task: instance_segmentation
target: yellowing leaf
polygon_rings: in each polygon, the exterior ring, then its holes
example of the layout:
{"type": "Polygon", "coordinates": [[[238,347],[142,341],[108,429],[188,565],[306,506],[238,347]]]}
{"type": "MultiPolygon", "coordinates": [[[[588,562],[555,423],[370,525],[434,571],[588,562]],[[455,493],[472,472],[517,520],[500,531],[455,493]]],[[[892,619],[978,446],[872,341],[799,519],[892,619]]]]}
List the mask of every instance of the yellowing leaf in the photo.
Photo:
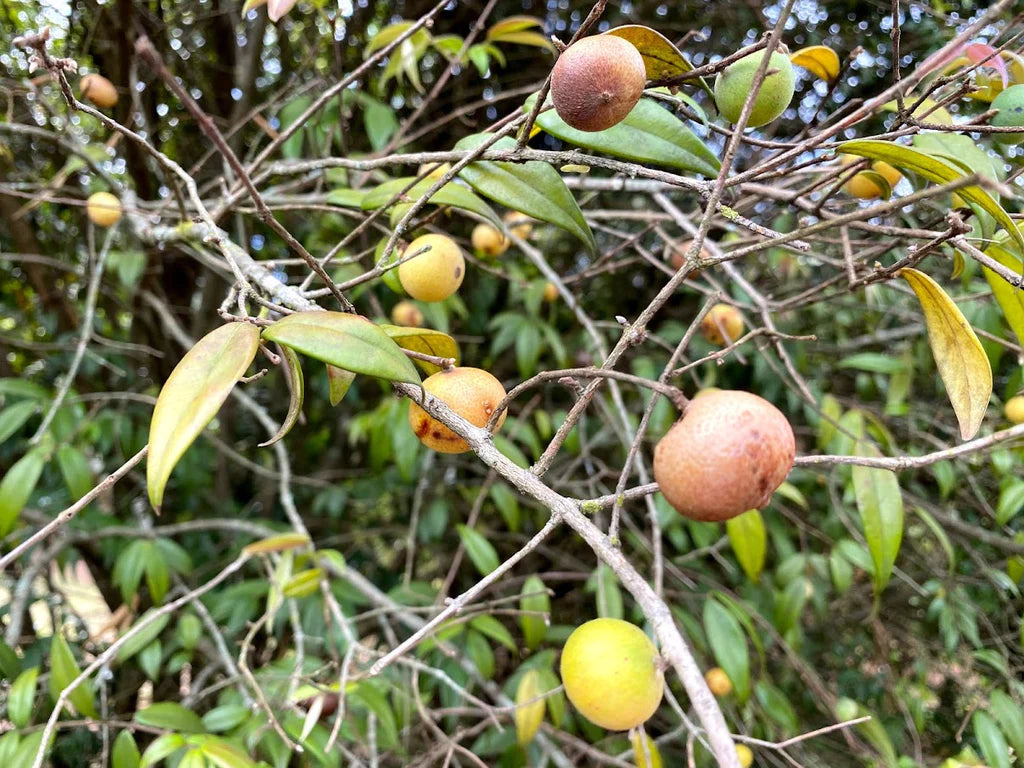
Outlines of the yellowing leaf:
{"type": "Polygon", "coordinates": [[[663,762],[660,753],[654,740],[640,730],[635,730],[631,732],[630,737],[634,755],[634,762],[638,768],[662,768],[663,762]]]}
{"type": "MultiPolygon", "coordinates": [[[[457,342],[451,337],[443,332],[431,329],[410,327],[383,324],[379,327],[402,348],[423,354],[444,358],[453,358],[458,365],[460,355],[457,342]]],[[[427,374],[432,374],[440,370],[440,366],[428,361],[414,359],[413,362],[420,366],[427,374]]]]}
{"type": "Polygon", "coordinates": [[[898,275],[907,280],[917,296],[924,312],[929,341],[937,367],[959,422],[962,439],[967,440],[976,434],[984,417],[992,391],[992,373],[988,359],[975,333],[956,305],[936,282],[920,271],[908,268],[900,271],[898,275]]]}
{"type": "Polygon", "coordinates": [[[327,364],[326,369],[328,378],[329,390],[329,400],[331,405],[335,406],[342,400],[349,389],[355,377],[355,373],[327,364]]]}
{"type": "Polygon", "coordinates": [[[515,719],[518,742],[523,748],[531,742],[539,729],[544,717],[545,703],[541,696],[540,675],[537,669],[530,669],[522,677],[517,688],[515,700],[516,702],[515,719]]]}
{"type": "Polygon", "coordinates": [[[726,524],[726,528],[731,546],[741,566],[751,582],[757,583],[765,562],[766,546],[766,531],[762,516],[759,510],[754,509],[728,520],[726,524]]]}
{"type": "Polygon", "coordinates": [[[309,537],[304,534],[296,533],[287,533],[266,538],[243,547],[243,552],[251,555],[275,552],[281,552],[308,545],[310,541],[309,537]]]}
{"type": "Polygon", "coordinates": [[[220,327],[203,337],[184,357],[174,369],[161,391],[154,409],[150,427],[147,473],[147,488],[151,504],[159,510],[167,481],[176,463],[217,412],[238,380],[254,359],[259,343],[259,329],[248,323],[232,323],[220,327]]]}
{"type": "MultiPolygon", "coordinates": [[[[984,274],[1002,311],[1007,322],[1018,339],[1018,343],[1024,344],[1024,291],[1011,286],[1007,281],[990,269],[983,267],[984,274]]],[[[1001,244],[997,243],[990,246],[984,253],[1019,275],[1022,271],[1022,261],[1001,244]]]]}
{"type": "MultiPolygon", "coordinates": [[[[639,51],[644,60],[648,80],[662,80],[692,71],[694,67],[680,50],[668,39],[658,31],[642,25],[625,25],[610,30],[604,34],[616,36],[631,42],[639,51]]],[[[699,78],[697,84],[711,96],[712,91],[703,78],[699,78]]]]}
{"type": "Polygon", "coordinates": [[[817,77],[831,83],[839,77],[840,69],[840,61],[836,52],[828,46],[818,45],[804,48],[789,55],[792,63],[809,71],[817,77]]]}
{"type": "Polygon", "coordinates": [[[485,37],[489,41],[498,41],[508,34],[520,32],[537,27],[543,27],[543,21],[539,18],[522,15],[515,15],[503,19],[493,24],[488,30],[485,37]]]}
{"type": "MultiPolygon", "coordinates": [[[[926,122],[944,125],[953,125],[952,116],[945,107],[940,106],[934,101],[930,99],[925,99],[911,111],[911,115],[926,122]]],[[[898,101],[891,101],[882,106],[882,110],[894,113],[898,111],[898,101]]],[[[910,107],[917,102],[917,97],[907,96],[904,100],[904,108],[910,107]]]]}
{"type": "Polygon", "coordinates": [[[276,434],[268,440],[259,444],[259,447],[266,447],[272,445],[282,439],[292,428],[297,421],[302,408],[304,397],[304,379],[300,361],[296,352],[288,347],[281,347],[282,356],[286,367],[290,394],[289,407],[287,414],[276,434]]]}

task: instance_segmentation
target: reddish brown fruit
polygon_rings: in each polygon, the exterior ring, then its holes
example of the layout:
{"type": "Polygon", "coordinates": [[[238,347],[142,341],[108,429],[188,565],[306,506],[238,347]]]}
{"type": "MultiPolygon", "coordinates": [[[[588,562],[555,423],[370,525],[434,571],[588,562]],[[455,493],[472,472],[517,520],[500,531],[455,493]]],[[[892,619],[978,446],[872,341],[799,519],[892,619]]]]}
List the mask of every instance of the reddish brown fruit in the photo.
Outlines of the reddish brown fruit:
{"type": "Polygon", "coordinates": [[[683,418],[672,427],[656,446],[653,465],[655,478],[668,502],[681,514],[691,519],[705,521],[724,521],[752,509],[763,508],[790,472],[795,458],[795,441],[792,429],[785,416],[772,404],[760,397],[744,391],[720,390],[691,401],[683,418]]]}
{"type": "Polygon", "coordinates": [[[601,131],[612,127],[624,119],[638,102],[646,84],[646,70],[643,58],[635,46],[622,38],[610,35],[598,35],[581,39],[565,50],[556,61],[551,77],[551,97],[559,117],[571,127],[588,132],[601,131]]]}

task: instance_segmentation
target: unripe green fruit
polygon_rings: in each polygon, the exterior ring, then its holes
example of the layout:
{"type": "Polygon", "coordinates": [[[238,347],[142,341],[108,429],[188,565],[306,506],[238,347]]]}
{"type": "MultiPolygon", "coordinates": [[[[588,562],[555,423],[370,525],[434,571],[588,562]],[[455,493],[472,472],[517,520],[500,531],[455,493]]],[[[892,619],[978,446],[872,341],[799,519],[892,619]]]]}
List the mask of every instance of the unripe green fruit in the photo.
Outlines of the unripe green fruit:
{"type": "MultiPolygon", "coordinates": [[[[991,103],[991,107],[1000,111],[991,119],[991,125],[998,127],[1024,127],[1024,84],[1018,84],[1010,87],[1000,93],[991,103]]],[[[992,133],[993,138],[997,143],[1006,144],[1019,144],[1024,143],[1024,132],[1017,132],[1013,133],[992,133]]]]}
{"type": "Polygon", "coordinates": [[[560,54],[552,71],[550,92],[556,111],[561,119],[572,128],[588,132],[601,131],[612,127],[625,118],[637,103],[646,85],[646,69],[643,58],[635,45],[621,38],[611,35],[596,35],[579,40],[560,54]]]}
{"type": "Polygon", "coordinates": [[[607,729],[622,731],[636,727],[651,717],[662,701],[664,683],[658,652],[649,638],[635,625],[618,619],[601,618],[587,622],[572,632],[564,646],[560,663],[560,672],[566,694],[576,709],[591,722],[607,729]]]}
{"type": "Polygon", "coordinates": [[[430,249],[401,263],[398,268],[398,275],[402,286],[409,295],[420,301],[433,302],[442,301],[457,291],[463,280],[465,272],[464,256],[458,245],[447,236],[436,234],[428,234],[415,239],[407,248],[403,254],[413,254],[426,247],[430,249]]]}
{"type": "MultiPolygon", "coordinates": [[[[795,74],[789,56],[776,50],[771,56],[766,77],[758,93],[746,127],[755,128],[770,123],[783,113],[791,101],[795,90],[795,74]]],[[[756,51],[732,64],[718,75],[714,88],[715,100],[718,111],[725,119],[733,123],[737,122],[747,99],[751,92],[755,75],[763,59],[764,51],[756,51]]]]}

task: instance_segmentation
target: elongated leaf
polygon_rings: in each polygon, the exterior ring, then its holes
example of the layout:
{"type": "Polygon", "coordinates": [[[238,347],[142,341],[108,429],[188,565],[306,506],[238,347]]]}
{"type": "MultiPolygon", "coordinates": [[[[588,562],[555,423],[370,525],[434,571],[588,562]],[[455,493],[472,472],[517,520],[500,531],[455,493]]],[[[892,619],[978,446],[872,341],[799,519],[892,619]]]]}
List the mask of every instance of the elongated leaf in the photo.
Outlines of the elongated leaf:
{"type": "Polygon", "coordinates": [[[248,707],[240,704],[236,705],[226,704],[214,708],[205,713],[202,717],[202,721],[207,731],[214,733],[230,731],[250,718],[251,712],[248,707]]]}
{"type": "Polygon", "coordinates": [[[502,19],[496,22],[488,28],[486,35],[486,39],[490,41],[499,39],[503,35],[514,32],[518,32],[538,27],[543,27],[543,21],[535,17],[523,15],[514,15],[502,19]]]}
{"type": "MultiPolygon", "coordinates": [[[[641,25],[624,25],[610,30],[606,34],[622,38],[630,42],[637,48],[644,60],[647,80],[662,80],[692,71],[694,67],[680,50],[666,37],[652,28],[641,25]]],[[[697,82],[710,96],[714,94],[702,77],[697,82]]]]}
{"type": "Polygon", "coordinates": [[[154,609],[150,609],[139,617],[133,625],[133,627],[143,622],[149,622],[147,626],[131,638],[119,649],[117,658],[121,662],[126,661],[147,647],[159,636],[170,620],[170,615],[161,616],[155,620],[150,621],[150,617],[154,609]]]}
{"type": "Polygon", "coordinates": [[[280,350],[287,369],[287,376],[290,396],[287,414],[276,434],[267,441],[260,443],[258,447],[267,447],[277,442],[290,432],[300,415],[304,399],[304,378],[300,360],[296,352],[291,347],[283,346],[280,350]]]}
{"type": "Polygon", "coordinates": [[[994,690],[989,698],[989,713],[994,716],[1007,740],[1019,757],[1024,755],[1024,709],[1002,690],[994,690]]]}
{"type": "Polygon", "coordinates": [[[974,733],[988,768],[1010,768],[1009,747],[1004,736],[994,719],[986,712],[979,710],[973,714],[972,721],[974,733]]]}
{"type": "MultiPolygon", "coordinates": [[[[460,171],[460,176],[482,195],[533,218],[559,226],[582,240],[592,254],[596,254],[596,242],[579,206],[557,171],[545,163],[534,161],[520,164],[487,161],[471,163],[460,171]]],[[[473,150],[490,139],[489,134],[474,134],[459,141],[454,147],[458,150],[473,150]]],[[[505,136],[490,147],[495,150],[515,149],[516,141],[505,136]]]]}
{"type": "Polygon", "coordinates": [[[745,573],[753,583],[757,583],[765,561],[767,538],[763,519],[759,510],[751,510],[743,514],[728,520],[726,524],[726,529],[732,549],[745,573]]]}
{"type": "Polygon", "coordinates": [[[81,450],[74,446],[65,444],[59,447],[57,453],[57,462],[71,497],[76,501],[84,496],[93,487],[93,478],[87,458],[81,450]]]}
{"type": "Polygon", "coordinates": [[[543,721],[545,709],[545,701],[541,697],[540,674],[536,668],[526,671],[521,678],[517,687],[515,699],[516,707],[514,716],[518,743],[522,747],[526,747],[533,739],[543,721]]]}
{"type": "Polygon", "coordinates": [[[202,754],[206,760],[207,764],[211,764],[217,768],[252,768],[256,767],[256,762],[234,745],[221,739],[211,737],[202,745],[202,754]]]}
{"type": "Polygon", "coordinates": [[[7,708],[7,715],[13,724],[18,728],[24,728],[30,723],[36,692],[36,685],[39,671],[39,667],[31,667],[20,674],[11,687],[8,695],[7,708]]]}
{"type": "MultiPolygon", "coordinates": [[[[450,182],[433,194],[429,199],[430,204],[451,206],[472,212],[488,220],[499,230],[503,228],[500,218],[490,206],[471,190],[458,183],[450,182]]],[[[387,205],[394,197],[415,180],[415,177],[393,179],[365,192],[361,200],[361,207],[365,210],[375,209],[387,205]]],[[[396,214],[399,218],[405,214],[411,204],[422,198],[436,181],[433,177],[418,182],[401,196],[396,207],[396,214]]]]}
{"type": "Polygon", "coordinates": [[[420,380],[415,368],[408,358],[380,327],[361,317],[345,313],[312,311],[292,314],[280,320],[264,331],[264,338],[288,346],[306,355],[346,370],[385,379],[418,384],[420,380]]]}
{"type": "MultiPolygon", "coordinates": [[[[530,31],[522,31],[518,32],[508,32],[491,41],[496,43],[500,43],[524,45],[553,50],[553,45],[550,40],[541,33],[530,31]]],[[[505,64],[502,59],[502,66],[505,64]]]]}
{"type": "MultiPolygon", "coordinates": [[[[953,117],[946,108],[938,105],[933,99],[925,99],[910,113],[915,117],[919,118],[927,122],[943,125],[953,125],[953,117]]],[[[896,100],[883,104],[882,109],[887,112],[896,113],[900,107],[896,100]]],[[[909,101],[905,100],[905,108],[909,106],[918,99],[913,99],[909,101]]]]}
{"type": "Polygon", "coordinates": [[[633,751],[633,760],[638,768],[661,768],[663,764],[663,759],[654,740],[641,729],[630,731],[630,740],[633,751]]]}
{"type": "Polygon", "coordinates": [[[499,643],[514,653],[519,650],[511,634],[508,630],[502,623],[492,616],[486,614],[482,614],[473,618],[469,623],[470,627],[499,643]]]}
{"type": "MultiPolygon", "coordinates": [[[[57,632],[53,637],[51,644],[49,689],[51,697],[56,701],[60,695],[80,674],[80,670],[75,660],[69,645],[61,633],[57,632]]],[[[69,694],[68,700],[80,714],[90,717],[99,717],[95,704],[95,699],[93,691],[88,681],[84,681],[69,694]]]]}
{"type": "Polygon", "coordinates": [[[936,282],[922,272],[910,268],[899,271],[899,275],[908,281],[921,303],[930,344],[937,367],[960,425],[961,437],[965,440],[972,438],[981,426],[992,392],[992,373],[988,358],[976,335],[956,305],[936,282]]]}
{"type": "Polygon", "coordinates": [[[25,400],[11,405],[0,412],[0,445],[21,429],[24,425],[39,409],[39,403],[32,400],[25,400]]]}
{"type": "MultiPolygon", "coordinates": [[[[587,132],[572,128],[561,119],[555,110],[547,110],[538,116],[537,123],[544,131],[572,144],[626,159],[678,168],[711,177],[716,177],[720,167],[718,159],[682,121],[669,111],[650,99],[641,99],[625,119],[616,125],[603,131],[587,132]]],[[[528,111],[536,101],[536,93],[527,100],[524,109],[528,111]]]]}
{"type": "Polygon", "coordinates": [[[118,734],[113,743],[111,754],[111,768],[139,768],[141,757],[135,740],[131,732],[127,730],[123,730],[118,734]]]}
{"type": "Polygon", "coordinates": [[[521,590],[520,609],[523,613],[520,616],[520,622],[523,632],[525,643],[528,649],[533,650],[537,648],[544,639],[547,633],[551,605],[546,586],[540,577],[534,574],[526,579],[521,590]]]}
{"type": "Polygon", "coordinates": [[[307,546],[310,542],[308,535],[292,532],[266,538],[243,547],[243,551],[249,554],[262,554],[274,552],[282,552],[297,548],[307,546]]]}
{"type": "MultiPolygon", "coordinates": [[[[983,271],[988,282],[1008,324],[1017,338],[1019,344],[1024,345],[1024,290],[1017,289],[989,268],[983,266],[983,271]]],[[[1017,274],[1024,272],[1024,266],[1019,258],[999,242],[988,247],[985,253],[999,263],[1017,274]]]]}
{"type": "Polygon", "coordinates": [[[1024,506],[1024,480],[1013,480],[1001,491],[996,509],[996,520],[999,525],[1004,525],[1018,513],[1024,506]]]}
{"type": "MultiPolygon", "coordinates": [[[[444,358],[454,358],[457,366],[460,359],[460,352],[457,342],[449,335],[439,331],[423,328],[418,328],[383,324],[378,326],[402,348],[428,355],[444,358]]],[[[429,375],[441,370],[440,366],[428,361],[413,359],[414,363],[418,365],[429,375]]]]}
{"type": "Polygon", "coordinates": [[[139,768],[148,768],[158,763],[166,757],[185,746],[185,740],[182,735],[175,733],[168,733],[159,737],[148,746],[143,755],[139,768]]]}
{"type": "Polygon", "coordinates": [[[0,482],[0,538],[6,536],[13,528],[21,511],[33,493],[46,461],[46,450],[41,446],[32,450],[13,464],[0,482]]]}
{"type": "Polygon", "coordinates": [[[597,613],[599,617],[604,618],[622,619],[624,613],[622,596],[619,584],[618,578],[612,569],[604,563],[600,563],[595,570],[594,577],[596,592],[597,613]]]}
{"type": "Polygon", "coordinates": [[[789,55],[792,63],[809,71],[817,77],[831,83],[839,77],[840,69],[840,61],[838,56],[832,48],[822,45],[817,45],[801,49],[789,55]]]}
{"type": "Polygon", "coordinates": [[[134,719],[141,724],[182,733],[204,733],[205,729],[199,716],[194,712],[175,702],[159,702],[137,712],[134,719]]]}
{"type": "Polygon", "coordinates": [[[469,558],[481,575],[487,575],[498,567],[500,561],[493,545],[480,533],[472,528],[459,524],[457,528],[458,533],[469,558]]]}
{"type": "MultiPolygon", "coordinates": [[[[852,478],[857,505],[874,566],[873,576],[876,595],[881,592],[887,584],[896,560],[902,538],[904,513],[901,493],[895,474],[887,470],[853,465],[852,478]]],[[[858,455],[876,456],[880,453],[871,444],[859,442],[856,448],[858,455]]]]}
{"type": "Polygon", "coordinates": [[[233,388],[255,357],[259,342],[259,329],[249,323],[230,323],[214,330],[202,338],[177,365],[164,385],[157,400],[150,426],[147,478],[148,495],[154,508],[160,509],[166,484],[174,467],[187,449],[215,415],[233,388]]]}
{"type": "Polygon", "coordinates": [[[741,705],[746,701],[750,693],[749,654],[743,631],[739,623],[729,610],[716,600],[708,598],[703,611],[703,622],[709,645],[719,666],[724,670],[733,684],[741,705]]]}
{"type": "MultiPolygon", "coordinates": [[[[911,171],[932,181],[940,183],[948,183],[964,177],[965,173],[950,163],[915,148],[884,141],[864,139],[845,142],[836,149],[842,153],[856,155],[886,162],[896,167],[911,171]]],[[[970,186],[958,190],[958,194],[967,201],[977,205],[991,216],[1024,248],[1024,236],[1018,231],[1009,215],[990,194],[979,186],[970,186]]]]}

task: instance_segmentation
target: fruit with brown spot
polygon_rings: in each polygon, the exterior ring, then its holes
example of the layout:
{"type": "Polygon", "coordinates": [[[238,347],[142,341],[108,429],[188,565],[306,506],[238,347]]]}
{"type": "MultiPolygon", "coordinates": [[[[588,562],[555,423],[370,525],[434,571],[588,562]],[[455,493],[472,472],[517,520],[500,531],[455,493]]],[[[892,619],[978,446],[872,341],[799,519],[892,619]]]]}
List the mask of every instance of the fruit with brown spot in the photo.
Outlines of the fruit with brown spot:
{"type": "Polygon", "coordinates": [[[704,521],[724,521],[750,510],[764,507],[792,469],[795,456],[795,440],[791,426],[784,415],[771,403],[749,392],[721,389],[692,400],[683,417],[664,436],[655,447],[653,467],[655,479],[667,501],[684,517],[704,521]]]}
{"type": "Polygon", "coordinates": [[[116,105],[118,101],[118,93],[112,82],[101,75],[93,73],[82,77],[79,83],[80,96],[102,109],[108,109],[116,105]]]}
{"type": "MultiPolygon", "coordinates": [[[[484,427],[506,394],[501,382],[486,370],[470,367],[457,367],[435,373],[422,382],[423,390],[441,400],[457,414],[477,427],[484,427]]],[[[409,410],[409,423],[417,437],[427,447],[442,453],[462,453],[469,450],[468,443],[445,425],[431,416],[417,403],[411,402],[409,410]]],[[[503,412],[498,420],[496,430],[503,424],[507,412],[503,412]]]]}
{"type": "Polygon", "coordinates": [[[398,268],[398,275],[402,286],[407,293],[415,299],[428,302],[442,301],[454,293],[462,284],[465,273],[465,261],[461,250],[455,242],[446,236],[438,234],[428,234],[415,239],[405,250],[403,254],[413,254],[429,246],[428,250],[401,263],[398,268]]]}
{"type": "Polygon", "coordinates": [[[424,315],[418,306],[409,300],[404,300],[397,303],[393,308],[391,314],[391,319],[393,324],[401,326],[418,328],[422,326],[424,321],[424,315]]]}
{"type": "Polygon", "coordinates": [[[622,38],[610,35],[597,35],[581,39],[562,52],[556,62],[551,75],[551,97],[559,117],[572,128],[588,132],[602,131],[612,127],[622,121],[639,101],[646,84],[646,70],[643,58],[635,46],[622,38]]]}
{"type": "Polygon", "coordinates": [[[742,336],[745,326],[742,316],[736,308],[728,304],[720,303],[714,305],[704,317],[701,322],[702,334],[708,342],[718,346],[725,346],[734,342],[742,336]]]}
{"type": "Polygon", "coordinates": [[[474,228],[471,234],[471,243],[475,251],[491,257],[501,256],[509,247],[509,240],[499,231],[489,224],[479,223],[474,228]]]}

